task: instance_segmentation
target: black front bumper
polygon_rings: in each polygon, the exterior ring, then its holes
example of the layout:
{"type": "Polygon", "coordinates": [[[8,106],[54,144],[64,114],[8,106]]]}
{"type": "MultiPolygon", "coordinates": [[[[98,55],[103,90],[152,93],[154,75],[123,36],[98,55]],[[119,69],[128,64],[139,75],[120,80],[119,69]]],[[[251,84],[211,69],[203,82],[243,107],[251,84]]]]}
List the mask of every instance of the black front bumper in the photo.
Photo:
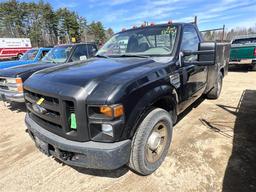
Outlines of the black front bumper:
{"type": "Polygon", "coordinates": [[[80,142],[68,140],[64,138],[50,132],[41,127],[26,114],[25,122],[29,133],[32,138],[36,143],[36,146],[43,152],[47,155],[51,156],[51,155],[60,160],[66,164],[79,167],[110,170],[116,169],[128,163],[130,155],[131,144],[131,140],[125,140],[120,142],[110,143],[103,143],[90,141],[86,142],[80,142]]]}

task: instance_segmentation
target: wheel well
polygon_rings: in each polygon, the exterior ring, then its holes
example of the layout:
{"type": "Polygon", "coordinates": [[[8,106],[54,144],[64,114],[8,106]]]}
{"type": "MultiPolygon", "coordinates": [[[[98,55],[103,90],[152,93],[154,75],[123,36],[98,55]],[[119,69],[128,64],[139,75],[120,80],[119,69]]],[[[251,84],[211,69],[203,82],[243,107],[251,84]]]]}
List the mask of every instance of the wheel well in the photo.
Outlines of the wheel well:
{"type": "Polygon", "coordinates": [[[148,95],[140,100],[138,104],[134,107],[134,112],[131,113],[131,117],[128,120],[126,132],[123,133],[125,139],[127,133],[131,139],[132,138],[139,125],[152,109],[156,108],[160,108],[165,110],[172,113],[170,113],[174,125],[177,121],[177,104],[178,100],[176,91],[173,91],[172,95],[168,90],[168,92],[162,93],[158,92],[157,96],[155,95],[153,100],[151,99],[153,93],[148,95]],[[151,96],[150,101],[146,98],[151,96]],[[159,95],[165,95],[163,96],[158,97],[160,96],[159,95]]]}
{"type": "Polygon", "coordinates": [[[161,108],[169,112],[169,111],[173,110],[172,103],[171,104],[171,99],[170,99],[166,97],[164,98],[162,98],[154,102],[151,106],[158,108],[161,108]]]}
{"type": "Polygon", "coordinates": [[[224,77],[224,68],[221,68],[220,71],[221,72],[223,77],[224,77]]]}
{"type": "Polygon", "coordinates": [[[151,107],[164,109],[165,110],[168,112],[170,112],[174,124],[177,120],[177,114],[176,105],[170,97],[165,97],[163,98],[162,98],[154,102],[151,106],[151,107]]]}

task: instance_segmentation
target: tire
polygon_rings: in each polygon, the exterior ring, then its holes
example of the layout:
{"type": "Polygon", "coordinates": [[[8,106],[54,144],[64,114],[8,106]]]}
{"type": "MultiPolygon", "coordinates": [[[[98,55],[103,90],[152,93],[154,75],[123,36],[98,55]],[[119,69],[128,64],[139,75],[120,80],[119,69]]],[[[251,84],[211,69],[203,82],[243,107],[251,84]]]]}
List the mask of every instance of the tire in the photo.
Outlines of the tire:
{"type": "Polygon", "coordinates": [[[165,158],[168,152],[169,147],[172,139],[173,125],[172,120],[170,114],[166,111],[157,107],[156,109],[151,110],[148,114],[143,120],[137,129],[133,138],[132,142],[130,159],[129,163],[129,167],[136,172],[142,175],[148,175],[154,172],[161,165],[165,158]],[[158,147],[155,149],[156,145],[158,147]]]}
{"type": "Polygon", "coordinates": [[[253,63],[252,66],[252,71],[256,71],[256,63],[253,63]]]}
{"type": "Polygon", "coordinates": [[[223,76],[221,72],[219,72],[218,77],[216,80],[214,87],[207,95],[207,98],[210,99],[218,99],[220,95],[222,89],[223,81],[223,76]]]}

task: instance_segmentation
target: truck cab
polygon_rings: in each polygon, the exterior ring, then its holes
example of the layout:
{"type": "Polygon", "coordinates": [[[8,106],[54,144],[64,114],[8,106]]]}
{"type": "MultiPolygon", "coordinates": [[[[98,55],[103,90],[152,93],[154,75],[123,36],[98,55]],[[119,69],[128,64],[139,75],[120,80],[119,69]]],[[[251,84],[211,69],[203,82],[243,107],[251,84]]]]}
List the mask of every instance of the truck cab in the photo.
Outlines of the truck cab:
{"type": "Polygon", "coordinates": [[[70,65],[60,66],[43,70],[35,74],[26,81],[24,86],[25,94],[25,100],[28,111],[25,120],[30,135],[40,150],[47,155],[51,155],[69,165],[88,168],[113,170],[127,164],[130,168],[143,175],[151,174],[160,166],[167,154],[172,140],[172,132],[178,116],[189,106],[202,95],[206,95],[210,99],[217,99],[221,92],[223,78],[227,73],[229,45],[203,41],[196,25],[189,23],[169,23],[167,24],[144,26],[123,31],[114,35],[97,53],[95,58],[82,62],[70,65]]]}
{"type": "Polygon", "coordinates": [[[7,68],[19,66],[24,65],[31,64],[35,64],[41,60],[51,49],[52,48],[35,48],[28,50],[25,54],[21,56],[19,60],[11,61],[0,62],[0,70],[3,69],[7,69],[7,68]]]}

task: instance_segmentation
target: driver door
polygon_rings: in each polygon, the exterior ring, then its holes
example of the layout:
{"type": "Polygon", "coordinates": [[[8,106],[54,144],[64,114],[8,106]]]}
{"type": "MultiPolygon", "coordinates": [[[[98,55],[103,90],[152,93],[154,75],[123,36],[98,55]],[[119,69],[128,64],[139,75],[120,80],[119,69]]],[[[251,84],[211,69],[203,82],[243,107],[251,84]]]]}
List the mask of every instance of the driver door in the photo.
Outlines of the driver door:
{"type": "MultiPolygon", "coordinates": [[[[184,86],[183,84],[182,93],[183,97],[182,100],[185,101],[183,107],[185,108],[202,95],[203,92],[206,85],[207,77],[207,67],[205,66],[199,66],[195,63],[198,59],[198,55],[188,55],[190,56],[185,56],[183,57],[183,61],[184,61],[181,68],[184,86]]],[[[201,41],[195,28],[193,25],[189,25],[184,27],[181,46],[181,51],[198,51],[199,45],[201,41]]]]}

